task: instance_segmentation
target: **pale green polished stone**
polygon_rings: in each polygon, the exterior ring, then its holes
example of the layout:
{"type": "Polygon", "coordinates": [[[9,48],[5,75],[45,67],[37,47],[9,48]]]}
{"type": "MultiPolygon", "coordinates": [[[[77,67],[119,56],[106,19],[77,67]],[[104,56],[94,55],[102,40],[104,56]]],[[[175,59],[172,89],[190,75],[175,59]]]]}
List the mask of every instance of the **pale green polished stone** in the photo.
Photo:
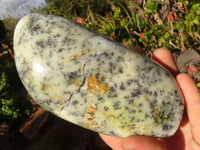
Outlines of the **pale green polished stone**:
{"type": "Polygon", "coordinates": [[[64,18],[45,14],[30,14],[21,19],[16,27],[14,37],[14,47],[16,66],[20,77],[24,85],[35,101],[47,110],[64,119],[81,126],[95,131],[114,136],[125,137],[132,135],[145,135],[157,137],[165,137],[173,135],[176,131],[181,121],[184,107],[181,94],[174,79],[169,72],[146,57],[89,30],[84,27],[64,18]]]}

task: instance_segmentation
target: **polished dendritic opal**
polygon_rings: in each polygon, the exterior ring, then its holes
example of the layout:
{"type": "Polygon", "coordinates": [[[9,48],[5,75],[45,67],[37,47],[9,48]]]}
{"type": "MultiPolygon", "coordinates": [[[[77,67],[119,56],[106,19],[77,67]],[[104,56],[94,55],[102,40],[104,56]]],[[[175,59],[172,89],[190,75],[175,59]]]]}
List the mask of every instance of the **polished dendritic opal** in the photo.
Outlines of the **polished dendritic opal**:
{"type": "Polygon", "coordinates": [[[69,20],[56,16],[44,14],[31,14],[22,18],[17,25],[14,34],[14,49],[16,65],[19,75],[24,85],[34,100],[44,108],[58,116],[73,123],[92,130],[98,132],[114,136],[125,137],[132,135],[145,135],[157,137],[165,137],[173,135],[176,131],[181,121],[184,107],[181,94],[174,79],[169,72],[148,58],[136,52],[95,33],[84,27],[69,20]]]}

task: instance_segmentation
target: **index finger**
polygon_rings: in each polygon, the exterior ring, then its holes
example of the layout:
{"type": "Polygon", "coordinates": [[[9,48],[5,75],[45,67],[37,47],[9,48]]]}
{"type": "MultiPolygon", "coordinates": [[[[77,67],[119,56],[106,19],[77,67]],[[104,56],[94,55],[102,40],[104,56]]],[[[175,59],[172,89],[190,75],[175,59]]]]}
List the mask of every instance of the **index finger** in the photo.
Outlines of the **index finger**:
{"type": "Polygon", "coordinates": [[[200,145],[200,110],[200,94],[196,85],[191,77],[186,74],[182,74],[184,73],[177,75],[177,80],[182,91],[185,99],[185,103],[189,120],[193,136],[194,140],[200,145]]]}
{"type": "Polygon", "coordinates": [[[152,55],[153,60],[154,60],[163,66],[169,71],[170,71],[173,76],[176,76],[178,72],[178,70],[175,62],[170,51],[166,49],[162,48],[160,48],[158,49],[153,52],[153,57],[152,55]]]}

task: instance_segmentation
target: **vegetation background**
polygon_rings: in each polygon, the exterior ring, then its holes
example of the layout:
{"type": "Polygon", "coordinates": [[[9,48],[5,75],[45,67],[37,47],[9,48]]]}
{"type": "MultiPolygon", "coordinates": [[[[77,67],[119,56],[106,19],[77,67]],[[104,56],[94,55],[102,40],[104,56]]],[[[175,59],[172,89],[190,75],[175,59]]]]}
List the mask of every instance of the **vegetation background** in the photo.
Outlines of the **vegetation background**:
{"type": "MultiPolygon", "coordinates": [[[[196,0],[111,0],[46,0],[47,4],[45,8],[34,8],[30,9],[31,13],[35,12],[52,14],[62,16],[73,20],[103,35],[128,47],[142,47],[148,55],[153,50],[157,48],[162,47],[169,49],[175,56],[190,49],[194,49],[198,54],[200,51],[200,3],[196,0]]],[[[78,143],[80,144],[75,143],[76,147],[72,147],[71,149],[81,149],[85,150],[94,149],[108,149],[97,136],[97,135],[81,129],[77,127],[72,127],[71,124],[64,123],[53,116],[45,113],[45,111],[41,111],[25,90],[18,77],[14,62],[14,57],[12,43],[13,34],[16,24],[20,18],[13,18],[10,16],[0,21],[0,106],[0,146],[4,149],[32,149],[28,145],[41,145],[40,140],[42,136],[44,141],[45,133],[49,132],[50,127],[55,129],[56,120],[63,125],[61,128],[72,128],[81,132],[83,135],[82,137],[78,136],[78,143]],[[38,125],[34,126],[30,124],[37,120],[38,125]],[[43,114],[43,121],[36,119],[43,114]],[[54,125],[49,125],[53,119],[54,125]]],[[[194,75],[199,68],[193,68],[190,74],[194,75]]],[[[59,142],[54,139],[53,142],[61,144],[66,143],[65,141],[59,142]]],[[[74,136],[68,141],[77,140],[77,136],[74,136]]],[[[200,89],[200,80],[197,80],[197,85],[200,89]]],[[[55,132],[64,132],[59,128],[60,130],[55,130],[55,132]]],[[[67,131],[63,133],[67,133],[74,134],[71,132],[67,131]]],[[[47,149],[46,146],[40,149],[47,149]]],[[[70,143],[69,141],[67,146],[69,147],[70,143]]],[[[78,134],[75,130],[74,133],[78,134]]],[[[51,144],[50,146],[55,149],[51,144]]],[[[61,147],[57,149],[63,149],[61,147]]]]}

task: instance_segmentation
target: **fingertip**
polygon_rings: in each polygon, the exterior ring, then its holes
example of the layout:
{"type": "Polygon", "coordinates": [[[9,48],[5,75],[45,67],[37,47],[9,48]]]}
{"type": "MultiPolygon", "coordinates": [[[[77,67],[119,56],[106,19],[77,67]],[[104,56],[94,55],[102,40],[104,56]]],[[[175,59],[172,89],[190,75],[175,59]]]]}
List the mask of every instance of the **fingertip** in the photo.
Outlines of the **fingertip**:
{"type": "Polygon", "coordinates": [[[154,50],[153,54],[157,56],[164,54],[171,55],[171,52],[167,49],[163,48],[159,48],[155,50],[154,50]]]}
{"type": "Polygon", "coordinates": [[[200,145],[200,136],[199,138],[200,132],[200,124],[199,120],[200,114],[200,93],[193,79],[188,75],[184,73],[180,73],[176,78],[184,97],[186,109],[187,110],[187,114],[190,124],[193,135],[194,140],[200,145]]]}
{"type": "Polygon", "coordinates": [[[176,75],[178,71],[176,64],[174,60],[170,51],[164,48],[161,48],[157,49],[153,52],[152,59],[158,62],[159,63],[167,69],[174,75],[176,75]]]}
{"type": "Polygon", "coordinates": [[[191,98],[191,96],[194,97],[192,96],[196,97],[199,96],[199,91],[194,80],[187,74],[185,73],[181,73],[176,76],[177,83],[178,81],[179,86],[181,89],[186,99],[187,98],[191,98]]]}
{"type": "Polygon", "coordinates": [[[187,83],[189,82],[190,83],[195,85],[196,87],[196,85],[194,81],[188,74],[184,73],[179,73],[181,74],[178,74],[176,78],[178,78],[176,79],[180,81],[180,82],[184,80],[183,84],[184,83],[188,82],[187,83]]]}

